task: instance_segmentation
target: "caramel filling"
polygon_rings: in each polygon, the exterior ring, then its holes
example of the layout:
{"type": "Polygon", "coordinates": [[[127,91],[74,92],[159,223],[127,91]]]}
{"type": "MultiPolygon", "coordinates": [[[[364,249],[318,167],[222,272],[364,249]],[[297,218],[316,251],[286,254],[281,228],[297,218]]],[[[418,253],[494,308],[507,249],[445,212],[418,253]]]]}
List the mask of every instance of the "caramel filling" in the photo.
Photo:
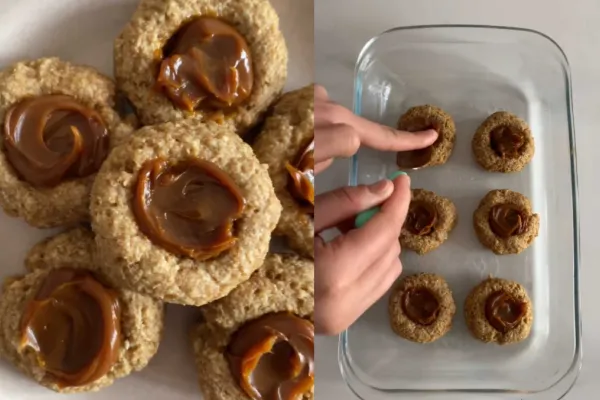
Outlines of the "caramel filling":
{"type": "Polygon", "coordinates": [[[303,394],[310,392],[314,384],[314,327],[311,322],[288,313],[283,312],[263,316],[242,326],[233,336],[226,351],[226,355],[232,375],[246,394],[251,398],[257,400],[296,400],[301,399],[303,394]]]}
{"type": "Polygon", "coordinates": [[[502,290],[490,294],[486,301],[485,310],[486,318],[491,325],[497,330],[502,333],[506,333],[513,329],[518,325],[525,315],[526,311],[526,304],[516,299],[510,294],[502,290]]]}
{"type": "Polygon", "coordinates": [[[489,222],[491,230],[498,236],[504,239],[525,233],[527,226],[527,221],[528,219],[524,212],[514,205],[510,204],[500,204],[492,207],[489,214],[489,222]]]}
{"type": "Polygon", "coordinates": [[[426,326],[430,325],[436,321],[439,315],[440,309],[439,301],[433,292],[427,288],[423,287],[409,289],[405,292],[402,301],[402,307],[404,312],[409,319],[417,324],[426,326]]]}
{"type": "Polygon", "coordinates": [[[87,385],[106,375],[118,358],[121,344],[120,307],[117,294],[105,287],[86,271],[65,268],[50,271],[35,296],[27,305],[21,320],[22,333],[20,351],[34,351],[40,367],[62,387],[74,387],[87,385]]]}
{"type": "Polygon", "coordinates": [[[524,133],[509,126],[501,126],[492,130],[490,134],[490,144],[495,153],[502,158],[515,158],[519,156],[523,147],[525,144],[525,140],[524,133]]]}
{"type": "Polygon", "coordinates": [[[133,200],[133,210],[139,227],[152,242],[174,254],[204,260],[215,257],[235,245],[237,239],[234,235],[234,222],[241,217],[245,204],[240,189],[228,175],[213,163],[198,159],[192,159],[173,165],[159,158],[146,162],[139,173],[133,200]]]}
{"type": "Polygon", "coordinates": [[[253,84],[253,69],[249,46],[237,30],[225,22],[214,17],[197,17],[182,27],[167,43],[163,49],[163,57],[157,79],[157,85],[179,109],[190,111],[198,109],[210,109],[221,110],[231,108],[240,104],[251,95],[253,84]]]}
{"type": "Polygon", "coordinates": [[[408,231],[414,235],[423,236],[431,234],[434,229],[438,216],[437,210],[435,206],[426,202],[420,201],[412,201],[410,204],[405,226],[408,231]]]}
{"type": "Polygon", "coordinates": [[[306,213],[312,215],[314,212],[314,138],[307,147],[302,152],[294,164],[286,163],[286,168],[290,176],[288,188],[293,197],[295,198],[306,213]]]}
{"type": "Polygon", "coordinates": [[[4,123],[4,146],[7,158],[19,177],[34,186],[43,187],[53,187],[68,179],[85,177],[97,172],[109,151],[109,136],[108,131],[100,115],[94,110],[79,103],[72,97],[64,95],[45,95],[21,101],[7,111],[4,123]]]}

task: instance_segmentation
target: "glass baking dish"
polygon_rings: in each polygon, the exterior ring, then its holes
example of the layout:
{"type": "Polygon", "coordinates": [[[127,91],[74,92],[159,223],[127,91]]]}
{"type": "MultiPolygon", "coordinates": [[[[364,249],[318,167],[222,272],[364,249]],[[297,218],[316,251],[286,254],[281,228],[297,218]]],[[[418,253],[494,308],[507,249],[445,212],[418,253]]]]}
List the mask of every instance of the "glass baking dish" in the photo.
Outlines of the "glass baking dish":
{"type": "MultiPolygon", "coordinates": [[[[430,104],[438,105],[452,115],[457,127],[457,138],[453,153],[446,165],[410,172],[413,188],[425,188],[452,199],[457,206],[459,222],[448,241],[423,257],[407,250],[401,254],[405,274],[421,271],[438,273],[445,277],[453,291],[457,307],[452,330],[443,338],[431,344],[415,344],[396,336],[389,326],[386,295],[340,336],[339,361],[344,378],[357,397],[370,400],[394,398],[403,392],[419,398],[465,399],[472,398],[559,399],[574,385],[581,363],[581,337],[578,285],[579,242],[578,237],[576,156],[569,67],[565,54],[552,39],[535,31],[506,27],[446,25],[442,26],[418,26],[392,29],[370,40],[361,52],[356,65],[354,111],[369,119],[393,126],[401,114],[413,105],[430,104]],[[529,339],[518,344],[502,346],[482,343],[472,337],[466,327],[462,311],[465,298],[471,288],[490,275],[518,281],[527,288],[534,306],[534,323],[529,339]],[[539,235],[531,247],[519,255],[496,256],[477,241],[472,225],[472,215],[480,200],[490,190],[504,188],[518,191],[529,197],[541,220],[539,235]],[[531,163],[521,173],[505,174],[486,172],[477,165],[471,152],[471,137],[487,115],[499,110],[509,111],[525,119],[531,126],[537,151],[531,163]]],[[[350,185],[373,183],[396,169],[394,153],[362,149],[351,161],[350,185]]]]}

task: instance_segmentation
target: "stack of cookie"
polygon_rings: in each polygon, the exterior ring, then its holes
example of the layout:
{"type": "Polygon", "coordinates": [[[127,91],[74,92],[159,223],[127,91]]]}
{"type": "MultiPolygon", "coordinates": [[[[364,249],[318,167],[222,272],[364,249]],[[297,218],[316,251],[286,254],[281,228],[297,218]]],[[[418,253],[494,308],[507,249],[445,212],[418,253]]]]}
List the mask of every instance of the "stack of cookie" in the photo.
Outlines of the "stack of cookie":
{"type": "Polygon", "coordinates": [[[0,354],[42,385],[60,392],[95,391],[130,373],[144,368],[157,350],[163,332],[163,302],[201,307],[202,322],[193,329],[192,342],[197,357],[201,387],[206,399],[289,398],[313,398],[314,367],[313,230],[314,187],[313,86],[280,96],[287,78],[287,51],[276,13],[267,0],[142,0],[131,20],[115,42],[115,82],[92,69],[53,58],[17,63],[0,73],[0,117],[4,122],[0,155],[0,204],[9,215],[22,218],[34,227],[67,229],[33,248],[25,261],[29,273],[6,282],[0,301],[0,354]],[[292,250],[285,254],[269,253],[272,235],[284,236],[292,250]],[[253,149],[245,140],[258,131],[253,149]]]}
{"type": "MultiPolygon", "coordinates": [[[[419,273],[402,279],[391,293],[388,306],[392,330],[402,337],[415,342],[426,343],[435,341],[450,331],[456,308],[451,289],[443,277],[435,274],[419,273]]],[[[482,282],[472,290],[465,302],[466,323],[473,335],[481,341],[503,344],[519,342],[528,337],[532,326],[533,316],[531,301],[524,287],[519,283],[497,278],[491,278],[482,282]]],[[[495,189],[486,194],[473,214],[473,226],[480,243],[498,255],[519,254],[531,245],[539,233],[539,216],[533,212],[529,199],[520,193],[505,189],[495,189]]],[[[533,158],[535,146],[531,131],[526,122],[514,115],[500,110],[484,120],[472,137],[471,146],[475,160],[481,167],[490,172],[519,173],[533,158]]],[[[408,214],[399,239],[402,247],[423,255],[436,249],[448,240],[458,220],[457,209],[450,199],[425,189],[413,189],[408,214]]],[[[456,127],[452,117],[439,107],[428,105],[412,107],[398,120],[398,129],[414,132],[435,128],[439,135],[435,143],[424,149],[397,153],[396,164],[400,169],[416,169],[443,165],[449,160],[456,142],[456,127]]]]}

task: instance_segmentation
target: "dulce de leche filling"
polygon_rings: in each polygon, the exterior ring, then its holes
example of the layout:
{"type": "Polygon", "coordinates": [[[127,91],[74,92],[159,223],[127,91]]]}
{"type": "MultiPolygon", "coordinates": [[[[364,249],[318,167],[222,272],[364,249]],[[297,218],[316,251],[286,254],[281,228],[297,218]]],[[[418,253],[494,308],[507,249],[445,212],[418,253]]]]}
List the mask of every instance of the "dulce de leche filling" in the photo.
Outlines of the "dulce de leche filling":
{"type": "Polygon", "coordinates": [[[406,220],[406,229],[414,235],[423,236],[429,235],[433,230],[438,218],[437,208],[433,205],[422,201],[412,201],[410,204],[406,220]]]}
{"type": "Polygon", "coordinates": [[[492,130],[490,134],[490,144],[495,153],[502,158],[515,158],[519,156],[522,148],[525,144],[525,138],[523,132],[510,126],[501,126],[492,130]]]}
{"type": "Polygon", "coordinates": [[[199,260],[205,260],[216,256],[233,246],[237,240],[234,236],[234,222],[241,217],[245,202],[240,190],[234,181],[223,171],[213,163],[194,158],[173,165],[162,159],[158,158],[145,163],[139,173],[133,200],[133,209],[138,225],[144,234],[155,244],[174,254],[193,258],[199,260]]]}
{"type": "Polygon", "coordinates": [[[22,333],[20,351],[34,351],[40,367],[55,380],[60,387],[73,387],[87,385],[106,375],[118,358],[121,344],[120,307],[116,293],[103,286],[87,271],[64,268],[50,271],[35,296],[27,305],[21,320],[22,333]]]}
{"type": "Polygon", "coordinates": [[[191,111],[199,108],[218,109],[226,109],[240,104],[249,97],[253,86],[253,69],[249,46],[237,30],[222,20],[212,17],[196,17],[186,24],[173,35],[164,47],[162,53],[163,58],[157,79],[158,88],[162,89],[172,102],[181,109],[191,111]]]}
{"type": "Polygon", "coordinates": [[[279,313],[269,314],[246,324],[235,333],[226,350],[226,356],[232,374],[244,392],[251,398],[257,400],[296,400],[301,398],[303,394],[310,392],[314,384],[314,325],[309,321],[295,316],[289,313],[279,313]]]}
{"type": "Polygon", "coordinates": [[[34,186],[45,187],[52,187],[67,179],[84,177],[97,172],[108,153],[109,143],[108,131],[101,117],[96,111],[81,104],[72,97],[65,95],[44,95],[19,102],[7,111],[4,123],[4,148],[8,160],[20,178],[34,186]]]}
{"type": "Polygon", "coordinates": [[[516,206],[511,204],[500,204],[492,207],[489,213],[489,222],[491,230],[498,236],[502,238],[507,239],[512,236],[522,234],[526,231],[528,218],[524,212],[516,206]]]}
{"type": "Polygon", "coordinates": [[[402,308],[407,317],[414,322],[420,325],[430,325],[437,320],[440,310],[440,305],[438,299],[432,291],[425,287],[419,287],[417,288],[412,288],[406,291],[402,299],[402,308]]]}
{"type": "Polygon", "coordinates": [[[286,169],[290,177],[288,189],[293,196],[307,214],[314,214],[314,138],[310,143],[302,152],[293,165],[286,161],[286,169]]]}
{"type": "Polygon", "coordinates": [[[520,322],[525,315],[526,311],[526,304],[516,299],[510,294],[502,290],[490,294],[486,301],[485,310],[486,320],[497,330],[502,333],[506,333],[515,328],[520,322]]]}

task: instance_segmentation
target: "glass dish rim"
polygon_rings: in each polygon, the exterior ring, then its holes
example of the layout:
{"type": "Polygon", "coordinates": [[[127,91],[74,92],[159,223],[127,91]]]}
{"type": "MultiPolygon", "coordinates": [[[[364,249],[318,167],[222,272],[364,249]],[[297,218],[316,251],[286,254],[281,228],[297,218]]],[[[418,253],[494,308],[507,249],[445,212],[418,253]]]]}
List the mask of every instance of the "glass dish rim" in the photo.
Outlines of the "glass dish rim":
{"type": "MultiPolygon", "coordinates": [[[[496,25],[460,24],[433,24],[429,25],[416,25],[402,26],[388,29],[373,37],[364,44],[359,53],[354,69],[353,112],[361,116],[362,83],[360,76],[360,66],[365,56],[371,48],[380,38],[393,33],[412,30],[449,29],[458,28],[473,29],[501,30],[524,33],[537,36],[548,41],[558,50],[562,57],[561,62],[565,79],[569,143],[570,144],[571,194],[573,205],[572,215],[573,233],[573,272],[575,347],[574,355],[568,370],[553,383],[544,389],[533,391],[507,390],[501,389],[382,389],[370,386],[357,379],[358,384],[380,393],[395,394],[409,393],[416,394],[468,393],[473,394],[508,394],[535,395],[548,392],[563,382],[567,385],[566,389],[561,393],[559,398],[563,398],[572,388],[577,381],[582,364],[583,353],[581,339],[582,327],[579,284],[580,256],[579,206],[576,143],[572,95],[572,81],[569,61],[562,47],[550,36],[536,30],[526,28],[496,25]],[[572,382],[564,382],[569,376],[572,382]]],[[[348,373],[356,377],[346,351],[348,344],[348,331],[344,330],[339,336],[338,345],[338,364],[343,378],[347,386],[359,398],[363,399],[350,381],[348,373]],[[347,363],[349,371],[344,368],[347,363]]],[[[358,155],[354,154],[350,160],[350,171],[348,181],[349,186],[356,186],[358,179],[358,155]]]]}

